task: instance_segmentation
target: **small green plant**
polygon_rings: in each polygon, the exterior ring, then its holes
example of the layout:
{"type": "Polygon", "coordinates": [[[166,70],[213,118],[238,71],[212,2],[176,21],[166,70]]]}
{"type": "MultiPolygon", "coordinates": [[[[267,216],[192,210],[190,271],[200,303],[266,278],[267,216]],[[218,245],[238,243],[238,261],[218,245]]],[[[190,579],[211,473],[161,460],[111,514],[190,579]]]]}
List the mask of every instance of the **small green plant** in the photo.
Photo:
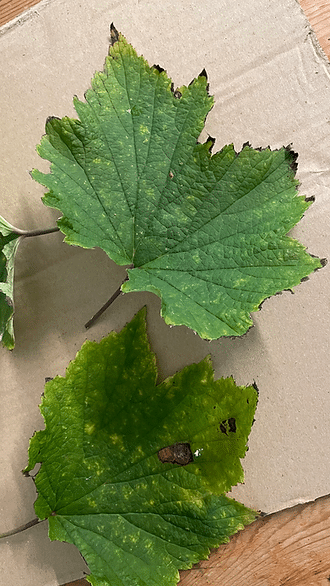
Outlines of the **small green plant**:
{"type": "MultiPolygon", "coordinates": [[[[48,189],[43,203],[62,212],[57,227],[41,232],[23,232],[0,219],[0,332],[4,346],[14,348],[13,313],[14,256],[21,238],[62,230],[66,242],[86,248],[101,247],[116,264],[128,266],[126,279],[96,316],[112,303],[120,292],[148,290],[162,298],[162,315],[168,325],[185,324],[205,339],[243,335],[252,324],[250,315],[268,297],[296,285],[326,262],[308,254],[301,244],[286,235],[312,203],[297,195],[296,156],[289,148],[256,150],[246,144],[238,155],[230,144],[212,156],[213,138],[199,144],[198,139],[214,100],[209,96],[205,71],[191,83],[174,91],[171,81],[160,67],[150,67],[112,26],[110,51],[103,72],[95,75],[83,101],[73,100],[79,119],[48,118],[46,132],[38,148],[39,155],[52,163],[49,174],[34,170],[31,176],[48,189]]],[[[178,583],[179,571],[208,556],[209,549],[227,541],[228,537],[255,519],[256,513],[224,495],[244,477],[240,460],[244,457],[257,403],[256,386],[237,387],[232,378],[215,381],[209,358],[188,367],[157,385],[156,363],[147,340],[144,309],[119,333],[112,333],[99,343],[86,342],[63,376],[47,382],[41,408],[46,427],[31,438],[27,476],[39,462],[42,466],[34,478],[38,494],[35,506],[37,518],[18,531],[48,518],[50,538],[74,543],[80,550],[92,571],[88,579],[94,586],[169,586],[178,583]]]]}

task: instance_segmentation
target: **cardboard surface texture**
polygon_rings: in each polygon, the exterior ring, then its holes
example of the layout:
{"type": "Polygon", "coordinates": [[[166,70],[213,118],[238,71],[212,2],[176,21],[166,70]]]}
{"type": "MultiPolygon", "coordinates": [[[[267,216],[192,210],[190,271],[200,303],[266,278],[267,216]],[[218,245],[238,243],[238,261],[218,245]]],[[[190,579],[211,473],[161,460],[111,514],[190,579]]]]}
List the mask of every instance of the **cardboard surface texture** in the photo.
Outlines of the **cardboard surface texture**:
{"type": "MultiPolygon", "coordinates": [[[[165,68],[176,86],[187,84],[205,68],[215,103],[201,138],[216,137],[214,152],[232,141],[238,151],[247,140],[254,147],[278,148],[291,143],[298,155],[298,178],[301,182],[300,193],[316,199],[293,233],[314,255],[330,258],[329,226],[330,208],[330,68],[298,4],[293,0],[211,1],[206,2],[146,0],[117,2],[109,0],[45,0],[29,11],[23,18],[0,29],[1,88],[0,93],[0,155],[1,215],[23,230],[53,226],[59,214],[41,205],[42,187],[31,180],[28,171],[35,167],[46,171],[49,165],[37,156],[34,146],[40,141],[47,116],[74,116],[72,96],[82,98],[95,71],[102,69],[109,42],[110,21],[147,60],[165,68]]],[[[162,378],[211,353],[216,377],[233,375],[238,384],[257,383],[260,392],[259,403],[244,465],[247,483],[232,490],[232,495],[249,506],[270,512],[329,493],[330,430],[329,421],[330,404],[328,343],[330,334],[329,265],[315,273],[292,293],[288,292],[265,301],[260,312],[253,314],[254,327],[242,338],[204,342],[185,327],[168,328],[159,316],[160,302],[156,295],[139,293],[122,295],[88,333],[82,326],[119,286],[126,272],[111,262],[101,250],[84,250],[67,246],[59,233],[24,241],[17,255],[15,288],[16,310],[15,320],[16,348],[12,353],[1,349],[1,478],[0,527],[3,532],[34,518],[33,503],[36,497],[33,481],[20,473],[26,464],[29,437],[44,424],[38,409],[45,377],[62,374],[86,338],[99,340],[113,329],[119,331],[145,303],[148,307],[148,328],[152,346],[157,355],[162,378]]],[[[81,576],[86,567],[75,547],[47,540],[47,523],[1,542],[0,581],[7,586],[55,586],[81,576]]]]}

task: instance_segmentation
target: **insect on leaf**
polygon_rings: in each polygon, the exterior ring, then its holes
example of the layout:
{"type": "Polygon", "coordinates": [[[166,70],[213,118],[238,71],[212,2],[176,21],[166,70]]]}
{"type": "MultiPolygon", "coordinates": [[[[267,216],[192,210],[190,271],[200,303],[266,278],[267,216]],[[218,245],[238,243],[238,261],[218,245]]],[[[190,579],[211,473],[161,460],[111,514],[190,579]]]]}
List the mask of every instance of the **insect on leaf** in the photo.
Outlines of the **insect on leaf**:
{"type": "Polygon", "coordinates": [[[40,156],[51,161],[51,171],[47,175],[35,170],[32,177],[48,188],[43,203],[60,210],[63,215],[58,224],[68,243],[88,248],[101,247],[118,265],[134,265],[128,271],[129,280],[122,285],[122,292],[150,290],[161,298],[161,312],[167,324],[185,324],[207,339],[244,334],[252,324],[250,313],[256,311],[266,298],[300,283],[302,279],[321,266],[320,260],[309,255],[303,246],[286,234],[300,219],[311,203],[297,195],[297,182],[295,178],[296,156],[288,147],[273,151],[268,148],[255,150],[246,144],[238,155],[231,144],[212,155],[213,139],[200,144],[198,139],[214,100],[208,95],[206,74],[202,74],[189,85],[173,91],[171,80],[160,68],[150,66],[113,27],[112,44],[103,72],[95,74],[84,101],[74,98],[74,105],[79,118],[50,118],[46,125],[46,133],[37,149],[40,156]]]}
{"type": "Polygon", "coordinates": [[[34,479],[39,496],[34,505],[39,519],[49,518],[49,538],[74,543],[85,558],[91,572],[87,579],[95,586],[174,586],[179,578],[178,572],[207,557],[211,548],[228,541],[228,537],[254,520],[256,513],[224,495],[233,485],[244,480],[240,459],[244,457],[257,402],[257,392],[253,386],[236,386],[232,378],[214,380],[210,358],[191,365],[157,385],[156,359],[150,350],[146,333],[144,308],[118,333],[112,333],[98,343],[87,341],[67,368],[65,377],[57,377],[46,384],[41,410],[45,421],[45,429],[36,433],[30,441],[28,472],[40,461],[42,466],[34,479]]]}

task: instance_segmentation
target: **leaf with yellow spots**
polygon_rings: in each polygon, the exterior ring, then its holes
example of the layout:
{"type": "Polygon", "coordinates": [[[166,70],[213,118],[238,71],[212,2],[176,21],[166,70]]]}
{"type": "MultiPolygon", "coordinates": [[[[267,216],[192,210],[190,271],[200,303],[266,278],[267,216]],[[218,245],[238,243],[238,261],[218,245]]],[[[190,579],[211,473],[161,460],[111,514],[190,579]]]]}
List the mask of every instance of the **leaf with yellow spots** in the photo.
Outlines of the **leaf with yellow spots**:
{"type": "Polygon", "coordinates": [[[67,369],[65,377],[57,377],[46,384],[41,410],[45,420],[45,429],[36,433],[30,441],[28,472],[40,461],[41,467],[35,478],[38,497],[35,503],[35,511],[40,519],[49,519],[49,538],[76,544],[91,570],[88,580],[95,586],[172,586],[179,580],[179,571],[207,557],[211,548],[227,541],[230,536],[255,519],[256,513],[223,494],[244,478],[240,459],[244,457],[257,402],[257,391],[253,386],[237,387],[232,378],[214,381],[212,365],[208,358],[197,364],[193,364],[157,385],[156,360],[148,345],[144,308],[118,334],[113,332],[99,343],[87,341],[67,369]]]}
{"type": "Polygon", "coordinates": [[[314,270],[322,266],[320,260],[309,255],[303,246],[285,235],[301,218],[311,203],[297,195],[296,156],[289,148],[256,150],[246,144],[238,155],[231,144],[211,156],[214,140],[210,138],[203,144],[197,142],[214,99],[208,95],[206,73],[202,72],[188,87],[184,86],[175,91],[165,71],[148,65],[112,26],[111,32],[112,44],[103,73],[96,73],[83,101],[74,98],[74,105],[80,119],[52,118],[47,121],[46,132],[38,148],[39,155],[52,163],[49,175],[35,170],[32,176],[49,190],[43,199],[46,205],[59,209],[64,214],[58,223],[68,243],[88,248],[101,247],[118,265],[129,265],[128,279],[121,288],[124,293],[147,290],[158,295],[162,301],[161,312],[167,324],[188,326],[207,339],[244,334],[252,324],[250,313],[256,311],[265,299],[285,289],[291,289],[314,270]]]}

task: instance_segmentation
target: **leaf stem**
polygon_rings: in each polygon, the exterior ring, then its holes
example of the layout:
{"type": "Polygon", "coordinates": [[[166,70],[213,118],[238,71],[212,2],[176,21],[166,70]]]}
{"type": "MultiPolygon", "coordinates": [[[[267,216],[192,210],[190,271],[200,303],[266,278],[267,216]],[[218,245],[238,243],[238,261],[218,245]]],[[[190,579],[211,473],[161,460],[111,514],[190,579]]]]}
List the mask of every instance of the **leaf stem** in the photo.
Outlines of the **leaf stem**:
{"type": "Polygon", "coordinates": [[[0,538],[4,538],[9,536],[14,535],[27,529],[28,529],[33,526],[44,521],[46,519],[40,520],[39,521],[39,517],[27,522],[27,523],[7,532],[3,533],[0,533],[0,538]]]}
{"type": "Polygon", "coordinates": [[[56,227],[51,228],[38,230],[27,231],[18,229],[19,228],[15,228],[15,233],[19,234],[20,236],[27,237],[31,237],[49,234],[51,233],[58,232],[60,228],[56,227]]]}
{"type": "MultiPolygon", "coordinates": [[[[123,283],[127,281],[129,277],[127,275],[121,284],[106,303],[98,310],[88,322],[87,321],[84,328],[89,329],[106,310],[116,299],[120,294],[121,292],[121,287],[123,283]]],[[[133,265],[129,267],[129,268],[133,268],[133,265]]]]}

